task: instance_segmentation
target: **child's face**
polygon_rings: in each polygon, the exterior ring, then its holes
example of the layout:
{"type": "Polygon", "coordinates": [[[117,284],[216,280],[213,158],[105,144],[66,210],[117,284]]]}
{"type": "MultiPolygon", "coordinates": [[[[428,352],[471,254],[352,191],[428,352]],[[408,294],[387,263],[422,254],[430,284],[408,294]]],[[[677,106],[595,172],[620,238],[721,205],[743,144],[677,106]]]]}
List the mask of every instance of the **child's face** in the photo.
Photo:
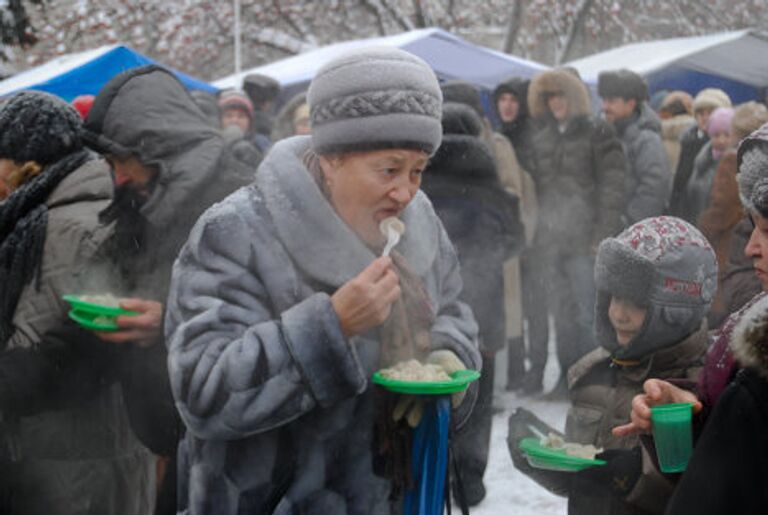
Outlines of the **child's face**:
{"type": "Polygon", "coordinates": [[[617,340],[620,346],[626,347],[639,332],[643,325],[648,308],[641,307],[629,300],[616,297],[612,297],[610,303],[608,314],[611,324],[616,332],[617,340]]]}

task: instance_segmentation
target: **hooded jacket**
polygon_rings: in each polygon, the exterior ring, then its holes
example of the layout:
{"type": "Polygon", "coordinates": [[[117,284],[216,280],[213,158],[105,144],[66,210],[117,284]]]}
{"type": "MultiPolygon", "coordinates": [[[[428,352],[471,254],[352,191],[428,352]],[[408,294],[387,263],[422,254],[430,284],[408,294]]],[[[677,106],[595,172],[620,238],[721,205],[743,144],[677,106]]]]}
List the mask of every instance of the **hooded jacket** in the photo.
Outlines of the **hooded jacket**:
{"type": "Polygon", "coordinates": [[[681,139],[684,133],[692,126],[696,124],[695,119],[689,114],[680,114],[670,118],[661,120],[661,134],[667,155],[669,166],[673,174],[676,172],[681,153],[681,139]]]}
{"type": "MultiPolygon", "coordinates": [[[[84,126],[86,143],[105,155],[132,156],[158,171],[150,197],[140,207],[142,231],[138,238],[142,240],[138,250],[134,239],[112,240],[111,257],[119,262],[123,283],[118,295],[151,299],[164,303],[168,293],[173,262],[197,219],[205,209],[239,187],[252,181],[254,170],[249,164],[240,162],[228,151],[221,133],[209,125],[205,117],[178,79],[165,69],[152,65],[129,70],[112,79],[97,96],[84,126]]],[[[132,425],[142,441],[156,454],[175,455],[180,428],[169,386],[165,345],[159,342],[147,348],[129,347],[122,378],[132,425]]]]}
{"type": "Polygon", "coordinates": [[[533,135],[534,163],[531,173],[536,183],[539,204],[536,239],[537,245],[571,249],[572,253],[587,254],[604,238],[617,232],[621,225],[620,218],[624,203],[626,165],[621,145],[612,127],[604,122],[591,118],[588,95],[585,87],[578,78],[563,70],[553,70],[541,74],[533,80],[529,89],[528,104],[532,116],[537,122],[538,128],[533,135]],[[569,117],[562,133],[547,107],[544,93],[561,92],[566,96],[569,108],[569,117]]]}
{"type": "MultiPolygon", "coordinates": [[[[211,506],[223,513],[264,513],[279,503],[286,513],[318,503],[306,513],[369,514],[386,498],[389,484],[372,473],[373,391],[369,379],[378,366],[378,329],[346,340],[328,296],[364,269],[376,256],[339,218],[301,161],[310,146],[310,137],[295,137],[276,143],[262,163],[254,185],[240,190],[208,211],[198,222],[175,266],[166,322],[170,372],[175,400],[188,429],[181,448],[180,514],[210,513],[211,506]],[[336,506],[331,510],[318,502],[332,499],[336,506]]],[[[407,229],[397,248],[423,282],[437,314],[431,333],[432,347],[450,349],[471,369],[481,364],[476,345],[477,326],[468,307],[457,300],[462,286],[456,256],[444,230],[423,193],[418,193],[401,215],[407,229]]],[[[477,390],[472,386],[453,419],[461,423],[470,411],[477,390]]]]}
{"type": "Polygon", "coordinates": [[[628,165],[625,194],[627,203],[624,212],[625,225],[630,225],[645,218],[661,215],[665,212],[672,185],[672,176],[661,138],[661,121],[646,102],[642,102],[638,113],[625,120],[620,120],[614,124],[620,137],[628,165]]]}
{"type": "Polygon", "coordinates": [[[496,173],[496,166],[490,150],[481,138],[481,122],[470,108],[459,104],[445,104],[443,115],[443,140],[424,175],[423,190],[431,200],[458,254],[464,286],[462,297],[472,308],[480,328],[481,348],[484,352],[495,353],[506,343],[505,331],[503,263],[521,250],[524,242],[518,199],[503,188],[496,173]],[[467,127],[462,123],[468,120],[473,127],[467,127]]]}
{"type": "Polygon", "coordinates": [[[498,117],[498,99],[504,93],[511,93],[517,98],[519,106],[518,114],[514,121],[508,123],[501,121],[499,131],[509,140],[513,147],[520,165],[527,171],[532,167],[532,158],[531,154],[532,148],[531,141],[532,131],[528,105],[528,92],[530,80],[517,77],[512,77],[498,84],[493,93],[494,108],[498,117]]]}
{"type": "Polygon", "coordinates": [[[103,348],[102,342],[87,342],[91,335],[74,329],[67,318],[68,308],[61,295],[94,291],[94,271],[103,261],[103,245],[111,229],[98,223],[98,214],[111,200],[111,183],[105,163],[99,160],[90,160],[63,179],[46,201],[48,208],[48,221],[40,276],[23,290],[13,317],[14,331],[7,344],[8,350],[0,356],[0,367],[3,371],[0,400],[9,406],[3,408],[3,424],[9,424],[11,443],[11,458],[19,462],[11,469],[4,469],[15,481],[12,514],[47,513],[58,515],[94,512],[109,514],[143,515],[151,511],[154,504],[154,460],[131,430],[119,383],[109,369],[112,362],[97,353],[90,353],[88,344],[103,348]],[[25,360],[23,369],[14,358],[20,350],[33,354],[34,360],[25,360]],[[52,373],[71,375],[61,385],[52,373]],[[47,356],[53,359],[46,369],[39,368],[47,356]],[[58,391],[24,391],[32,386],[58,391]],[[39,404],[40,395],[49,406],[39,404]]]}
{"type": "Polygon", "coordinates": [[[693,513],[702,514],[741,513],[768,513],[768,440],[766,433],[768,426],[768,365],[766,347],[768,343],[768,298],[764,296],[746,310],[734,330],[731,345],[734,356],[742,368],[719,398],[697,442],[687,468],[678,485],[667,513],[673,515],[693,513]]]}

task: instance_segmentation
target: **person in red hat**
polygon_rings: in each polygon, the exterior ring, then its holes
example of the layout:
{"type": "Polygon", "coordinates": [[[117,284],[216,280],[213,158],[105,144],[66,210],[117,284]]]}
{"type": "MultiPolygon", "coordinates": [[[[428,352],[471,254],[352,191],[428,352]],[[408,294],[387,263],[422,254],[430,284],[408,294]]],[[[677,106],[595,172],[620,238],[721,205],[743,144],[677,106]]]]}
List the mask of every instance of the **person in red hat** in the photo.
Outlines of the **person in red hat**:
{"type": "Polygon", "coordinates": [[[93,104],[95,97],[95,95],[85,94],[78,96],[72,100],[71,104],[79,114],[82,119],[85,120],[93,104]]]}

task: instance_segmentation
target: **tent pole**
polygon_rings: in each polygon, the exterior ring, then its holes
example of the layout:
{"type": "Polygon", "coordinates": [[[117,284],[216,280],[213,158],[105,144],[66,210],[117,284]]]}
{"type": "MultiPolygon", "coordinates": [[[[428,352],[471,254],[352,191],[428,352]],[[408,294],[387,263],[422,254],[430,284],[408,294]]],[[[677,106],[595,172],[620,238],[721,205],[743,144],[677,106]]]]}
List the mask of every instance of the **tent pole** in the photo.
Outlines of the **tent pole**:
{"type": "Polygon", "coordinates": [[[240,0],[234,0],[234,50],[235,74],[240,74],[241,70],[241,38],[240,15],[240,0]]]}

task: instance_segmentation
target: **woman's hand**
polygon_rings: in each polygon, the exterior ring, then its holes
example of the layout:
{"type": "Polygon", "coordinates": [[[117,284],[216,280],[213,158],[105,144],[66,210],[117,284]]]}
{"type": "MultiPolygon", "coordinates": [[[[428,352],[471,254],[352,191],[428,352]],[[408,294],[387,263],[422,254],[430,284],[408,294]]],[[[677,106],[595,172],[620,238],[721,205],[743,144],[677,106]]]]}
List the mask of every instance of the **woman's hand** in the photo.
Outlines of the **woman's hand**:
{"type": "Polygon", "coordinates": [[[391,257],[380,257],[375,260],[357,276],[340,287],[331,297],[332,306],[339,319],[343,334],[347,337],[355,336],[381,324],[388,318],[392,305],[401,295],[398,276],[393,269],[391,257]]]}
{"type": "Polygon", "coordinates": [[[116,318],[116,323],[120,330],[112,332],[96,332],[97,336],[103,341],[111,343],[134,343],[142,347],[148,347],[158,342],[162,333],[163,304],[157,301],[134,298],[120,300],[120,307],[127,310],[138,312],[138,315],[121,315],[116,318]]]}
{"type": "Polygon", "coordinates": [[[651,432],[651,407],[658,405],[674,403],[693,403],[693,413],[697,413],[702,409],[702,405],[696,395],[689,391],[680,388],[666,381],[658,379],[650,379],[645,381],[643,387],[645,393],[636,395],[632,400],[631,423],[612,428],[613,435],[619,437],[642,433],[647,434],[651,432]]]}

